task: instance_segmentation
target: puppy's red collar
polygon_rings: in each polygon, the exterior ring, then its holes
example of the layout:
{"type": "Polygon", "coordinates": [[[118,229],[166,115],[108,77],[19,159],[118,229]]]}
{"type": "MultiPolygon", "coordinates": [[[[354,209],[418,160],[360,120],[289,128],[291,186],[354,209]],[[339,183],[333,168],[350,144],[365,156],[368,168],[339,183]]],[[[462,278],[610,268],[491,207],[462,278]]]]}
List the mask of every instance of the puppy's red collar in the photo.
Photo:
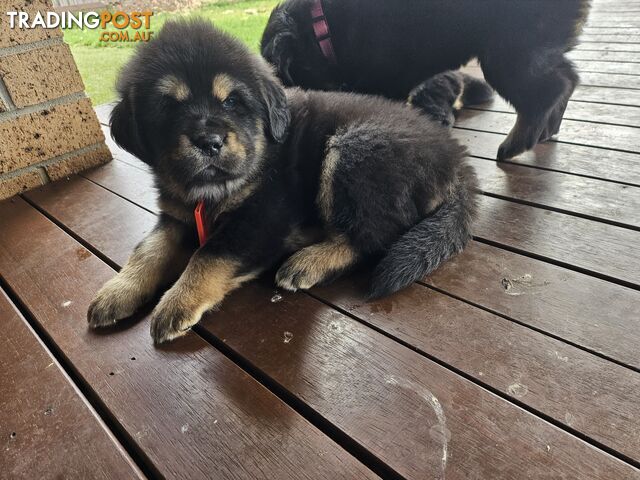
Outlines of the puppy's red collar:
{"type": "Polygon", "coordinates": [[[206,221],[206,214],[204,201],[202,199],[197,205],[194,211],[194,215],[196,224],[198,237],[200,246],[202,246],[206,243],[208,236],[207,226],[206,221]]]}
{"type": "Polygon", "coordinates": [[[337,65],[337,59],[331,38],[331,34],[327,20],[323,10],[322,0],[315,0],[311,8],[312,25],[316,39],[321,50],[326,59],[333,65],[337,65]]]}

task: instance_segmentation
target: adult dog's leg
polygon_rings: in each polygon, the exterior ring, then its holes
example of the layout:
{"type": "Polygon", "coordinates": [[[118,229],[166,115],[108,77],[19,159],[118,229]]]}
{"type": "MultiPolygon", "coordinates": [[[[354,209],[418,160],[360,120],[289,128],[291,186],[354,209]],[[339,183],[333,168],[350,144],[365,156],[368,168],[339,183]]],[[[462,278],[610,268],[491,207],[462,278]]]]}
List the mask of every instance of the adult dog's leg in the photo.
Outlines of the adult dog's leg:
{"type": "Polygon", "coordinates": [[[118,274],[104,285],[96,295],[89,308],[87,316],[91,327],[98,327],[110,325],[130,316],[156,294],[161,287],[168,285],[177,278],[185,267],[193,250],[189,248],[189,235],[186,226],[163,214],[153,231],[136,247],[126,264],[118,274]]]}
{"type": "Polygon", "coordinates": [[[347,270],[357,262],[359,256],[357,252],[344,235],[336,235],[325,241],[306,247],[292,255],[282,266],[276,274],[276,283],[281,287],[288,290],[308,289],[316,285],[329,281],[347,270]]]}
{"type": "Polygon", "coordinates": [[[480,60],[485,77],[501,96],[513,104],[518,114],[516,124],[498,150],[498,160],[508,159],[534,147],[537,142],[553,133],[559,126],[566,102],[572,93],[577,81],[572,64],[558,50],[538,51],[519,58],[514,58],[513,52],[502,55],[500,50],[496,49],[489,54],[482,56],[480,60]]]}
{"type": "Polygon", "coordinates": [[[542,142],[548,140],[559,132],[561,123],[570,98],[579,82],[579,76],[571,63],[568,61],[558,67],[558,72],[566,78],[569,86],[565,95],[556,105],[551,112],[548,119],[547,124],[541,135],[539,141],[542,142]]]}

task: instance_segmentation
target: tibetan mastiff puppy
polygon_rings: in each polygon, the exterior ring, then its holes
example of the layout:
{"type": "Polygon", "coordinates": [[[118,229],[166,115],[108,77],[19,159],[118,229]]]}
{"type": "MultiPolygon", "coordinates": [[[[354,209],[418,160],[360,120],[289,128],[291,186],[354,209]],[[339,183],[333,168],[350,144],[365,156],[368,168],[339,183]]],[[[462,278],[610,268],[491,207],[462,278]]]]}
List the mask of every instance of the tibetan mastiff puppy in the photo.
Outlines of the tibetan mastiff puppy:
{"type": "Polygon", "coordinates": [[[154,41],[140,47],[121,73],[118,84],[120,99],[110,117],[114,141],[152,167],[158,190],[161,213],[156,228],[138,245],[122,270],[100,290],[87,311],[90,327],[102,327],[129,316],[169,285],[152,314],[151,334],[157,344],[178,337],[198,322],[203,313],[219,304],[230,291],[272,267],[277,267],[276,283],[286,290],[306,289],[339,276],[359,263],[373,260],[377,263],[371,281],[371,297],[388,295],[429,273],[450,256],[462,250],[469,239],[474,203],[475,175],[465,161],[465,149],[452,139],[448,129],[417,111],[383,98],[344,93],[307,92],[297,89],[285,90],[264,59],[251,53],[242,43],[201,20],[168,22],[154,41]]]}
{"type": "Polygon", "coordinates": [[[418,83],[440,72],[458,68],[473,58],[479,59],[486,80],[502,96],[514,106],[518,114],[516,125],[498,150],[498,159],[511,158],[531,148],[538,142],[546,140],[558,132],[567,103],[578,82],[578,75],[565,53],[573,47],[587,17],[590,0],[286,0],[273,10],[262,39],[262,53],[276,68],[279,76],[287,85],[326,90],[345,88],[358,92],[379,94],[403,100],[418,83]]]}

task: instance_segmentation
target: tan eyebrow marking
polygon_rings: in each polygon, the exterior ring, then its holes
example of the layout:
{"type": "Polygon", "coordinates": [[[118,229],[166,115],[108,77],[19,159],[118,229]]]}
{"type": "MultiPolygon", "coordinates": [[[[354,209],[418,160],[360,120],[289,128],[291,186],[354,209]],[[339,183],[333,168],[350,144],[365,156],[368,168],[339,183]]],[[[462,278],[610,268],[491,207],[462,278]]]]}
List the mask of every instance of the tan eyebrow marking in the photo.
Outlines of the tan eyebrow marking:
{"type": "Polygon", "coordinates": [[[213,78],[212,85],[212,93],[214,97],[221,101],[224,101],[234,89],[235,82],[229,75],[225,74],[218,74],[213,78]]]}
{"type": "Polygon", "coordinates": [[[172,97],[178,101],[183,101],[189,98],[191,94],[190,90],[186,83],[179,79],[173,75],[168,75],[161,78],[158,82],[157,87],[158,91],[164,95],[167,95],[172,97]]]}

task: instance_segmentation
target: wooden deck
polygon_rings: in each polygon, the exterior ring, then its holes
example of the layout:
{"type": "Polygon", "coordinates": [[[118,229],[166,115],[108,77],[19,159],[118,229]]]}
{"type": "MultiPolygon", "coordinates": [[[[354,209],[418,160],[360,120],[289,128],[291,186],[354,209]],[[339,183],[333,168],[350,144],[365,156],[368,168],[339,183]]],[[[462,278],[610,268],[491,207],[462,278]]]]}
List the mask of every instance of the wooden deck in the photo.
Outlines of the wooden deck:
{"type": "MultiPolygon", "coordinates": [[[[144,315],[103,334],[87,330],[86,311],[93,294],[125,261],[134,246],[154,225],[157,208],[148,168],[111,144],[116,159],[109,165],[0,203],[0,441],[0,478],[109,478],[334,479],[338,478],[483,479],[513,478],[640,479],[640,130],[640,0],[597,0],[579,48],[572,55],[584,78],[567,110],[558,139],[502,165],[493,161],[497,148],[514,121],[512,110],[501,99],[483,108],[463,112],[454,133],[469,149],[483,189],[474,240],[464,253],[421,282],[386,300],[364,303],[359,275],[297,295],[276,290],[270,277],[243,287],[184,338],[160,349],[152,345],[144,315]]],[[[105,130],[109,106],[97,108],[105,130]]]]}

